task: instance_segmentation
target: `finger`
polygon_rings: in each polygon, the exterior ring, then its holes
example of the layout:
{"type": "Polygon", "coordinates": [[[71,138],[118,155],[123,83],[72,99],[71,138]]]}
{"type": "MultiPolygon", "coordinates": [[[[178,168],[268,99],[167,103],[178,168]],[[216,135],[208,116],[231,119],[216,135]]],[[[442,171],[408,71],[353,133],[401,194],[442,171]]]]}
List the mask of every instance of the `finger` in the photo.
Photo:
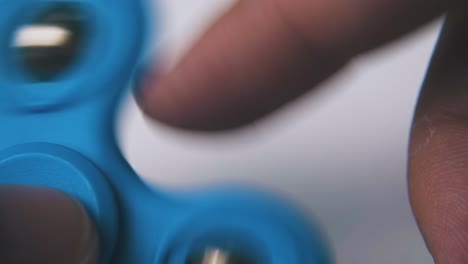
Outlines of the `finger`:
{"type": "Polygon", "coordinates": [[[468,11],[466,7],[460,10],[449,13],[420,98],[414,121],[410,147],[409,182],[411,200],[414,212],[431,253],[438,264],[457,264],[468,263],[468,49],[468,22],[466,18],[468,11]]]}
{"type": "Polygon", "coordinates": [[[97,238],[93,226],[86,213],[79,203],[60,192],[48,189],[32,187],[10,187],[0,186],[0,264],[28,264],[32,263],[45,264],[92,264],[97,263],[97,238]]]}
{"type": "Polygon", "coordinates": [[[352,0],[348,1],[332,0],[328,1],[322,0],[267,0],[249,1],[239,1],[236,6],[217,21],[193,48],[170,73],[155,73],[142,83],[144,87],[140,101],[144,111],[153,118],[174,125],[191,129],[212,130],[231,128],[251,122],[305,93],[341,68],[352,57],[362,52],[376,47],[405,33],[442,14],[447,7],[457,1],[419,0],[352,0]]]}

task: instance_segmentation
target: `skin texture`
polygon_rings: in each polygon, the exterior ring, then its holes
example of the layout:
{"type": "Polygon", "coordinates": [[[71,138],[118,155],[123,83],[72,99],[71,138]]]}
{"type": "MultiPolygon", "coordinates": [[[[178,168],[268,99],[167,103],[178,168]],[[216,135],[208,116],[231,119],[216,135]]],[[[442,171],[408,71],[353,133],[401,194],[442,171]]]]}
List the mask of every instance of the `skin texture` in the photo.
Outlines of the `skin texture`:
{"type": "MultiPolygon", "coordinates": [[[[468,14],[466,1],[444,0],[241,0],[209,29],[172,72],[161,72],[161,65],[141,83],[143,88],[138,99],[142,108],[149,117],[179,128],[211,132],[237,128],[251,123],[279,109],[309,91],[341,69],[353,58],[406,34],[443,14],[447,14],[447,21],[424,84],[414,121],[409,152],[409,190],[415,215],[428,246],[437,264],[468,264],[468,89],[468,51],[468,24],[463,18],[468,14]]],[[[0,263],[97,263],[97,238],[90,221],[79,205],[63,194],[51,190],[26,187],[0,187],[0,263]]]]}
{"type": "Polygon", "coordinates": [[[161,65],[144,81],[139,103],[147,115],[155,120],[183,129],[210,132],[221,131],[245,126],[279,109],[309,91],[338,71],[354,58],[414,30],[441,15],[446,14],[447,18],[421,93],[414,120],[409,151],[409,190],[414,213],[422,233],[437,264],[468,264],[468,88],[468,22],[463,18],[468,16],[468,5],[465,1],[419,0],[244,0],[239,2],[212,26],[172,71],[164,72],[161,65]]]}
{"type": "Polygon", "coordinates": [[[414,211],[428,245],[437,263],[468,263],[468,121],[468,74],[468,52],[466,48],[468,44],[468,23],[466,19],[468,13],[466,9],[453,12],[448,17],[422,91],[414,121],[410,152],[409,183],[414,211]]]}

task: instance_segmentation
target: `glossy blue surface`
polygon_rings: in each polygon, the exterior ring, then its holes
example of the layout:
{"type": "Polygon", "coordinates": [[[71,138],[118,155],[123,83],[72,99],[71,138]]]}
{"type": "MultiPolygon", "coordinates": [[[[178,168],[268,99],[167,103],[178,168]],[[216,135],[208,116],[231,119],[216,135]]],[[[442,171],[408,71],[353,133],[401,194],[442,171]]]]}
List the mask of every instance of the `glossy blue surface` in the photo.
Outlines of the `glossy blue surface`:
{"type": "Polygon", "coordinates": [[[222,186],[189,192],[170,192],[147,186],[135,173],[121,154],[115,135],[115,122],[122,97],[128,94],[127,88],[142,60],[149,35],[148,8],[143,0],[61,0],[20,0],[12,1],[0,0],[2,6],[0,18],[0,143],[0,184],[35,185],[49,186],[64,191],[80,200],[87,209],[97,226],[101,241],[100,263],[145,264],[184,264],[187,257],[192,251],[205,246],[221,246],[253,255],[263,264],[325,264],[331,261],[323,239],[311,222],[290,205],[272,195],[249,188],[222,186]],[[11,44],[15,32],[36,14],[54,3],[75,3],[87,16],[90,29],[86,48],[72,67],[52,81],[42,82],[33,82],[12,54],[11,44]]]}

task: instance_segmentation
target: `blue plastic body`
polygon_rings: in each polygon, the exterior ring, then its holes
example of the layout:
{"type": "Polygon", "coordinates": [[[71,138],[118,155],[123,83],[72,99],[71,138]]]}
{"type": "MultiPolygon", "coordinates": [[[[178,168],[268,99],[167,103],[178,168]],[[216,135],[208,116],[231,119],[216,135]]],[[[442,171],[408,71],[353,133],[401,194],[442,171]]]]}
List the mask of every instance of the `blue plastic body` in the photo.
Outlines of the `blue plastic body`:
{"type": "Polygon", "coordinates": [[[135,173],[121,154],[115,135],[115,123],[120,103],[141,60],[149,34],[147,7],[143,0],[1,0],[0,28],[0,146],[0,184],[29,185],[40,185],[59,189],[79,199],[86,208],[96,224],[100,238],[100,263],[145,264],[184,264],[188,254],[195,249],[210,245],[228,247],[253,255],[263,264],[328,264],[331,260],[320,232],[302,214],[281,199],[257,190],[230,185],[213,187],[192,192],[170,192],[147,186],[135,173]],[[89,16],[89,39],[87,48],[74,65],[55,80],[46,82],[32,82],[12,55],[11,44],[14,32],[37,12],[51,4],[62,2],[79,4],[89,16]]]}

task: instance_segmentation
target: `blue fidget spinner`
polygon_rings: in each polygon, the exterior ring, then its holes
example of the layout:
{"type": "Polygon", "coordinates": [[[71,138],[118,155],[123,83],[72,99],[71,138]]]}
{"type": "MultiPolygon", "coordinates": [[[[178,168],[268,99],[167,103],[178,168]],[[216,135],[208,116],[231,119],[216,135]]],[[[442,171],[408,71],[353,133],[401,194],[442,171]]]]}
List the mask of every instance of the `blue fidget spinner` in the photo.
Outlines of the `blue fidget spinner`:
{"type": "Polygon", "coordinates": [[[96,224],[100,238],[100,263],[151,264],[329,264],[330,257],[320,234],[303,215],[281,199],[261,191],[229,185],[190,192],[171,192],[149,187],[135,173],[121,154],[114,131],[119,104],[142,59],[148,37],[148,8],[143,0],[0,0],[2,6],[0,18],[0,152],[0,184],[33,185],[46,186],[59,189],[78,199],[85,207],[96,224]]]}

